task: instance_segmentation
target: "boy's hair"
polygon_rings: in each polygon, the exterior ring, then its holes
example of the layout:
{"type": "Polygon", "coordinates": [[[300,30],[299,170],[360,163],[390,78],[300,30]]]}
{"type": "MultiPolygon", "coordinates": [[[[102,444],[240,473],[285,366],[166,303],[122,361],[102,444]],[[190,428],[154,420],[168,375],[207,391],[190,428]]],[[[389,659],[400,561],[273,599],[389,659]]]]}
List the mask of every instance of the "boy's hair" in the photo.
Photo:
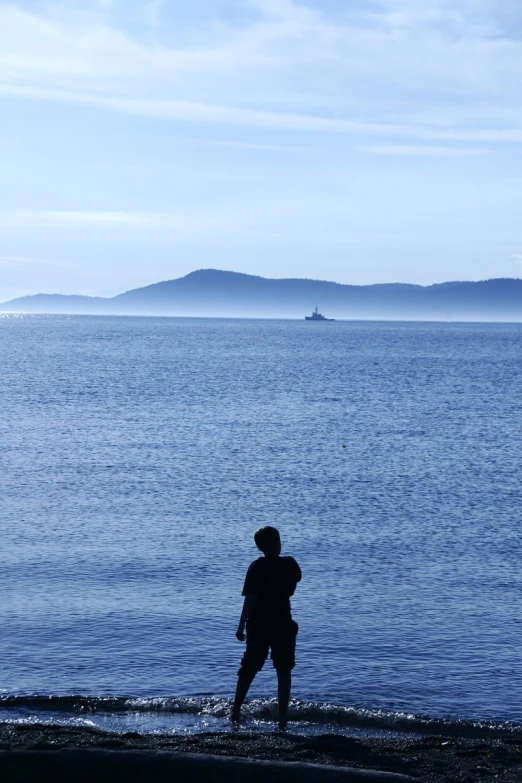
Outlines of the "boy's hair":
{"type": "Polygon", "coordinates": [[[271,526],[264,526],[257,530],[254,535],[254,540],[258,548],[263,552],[270,550],[276,547],[280,544],[280,535],[278,530],[271,526]]]}

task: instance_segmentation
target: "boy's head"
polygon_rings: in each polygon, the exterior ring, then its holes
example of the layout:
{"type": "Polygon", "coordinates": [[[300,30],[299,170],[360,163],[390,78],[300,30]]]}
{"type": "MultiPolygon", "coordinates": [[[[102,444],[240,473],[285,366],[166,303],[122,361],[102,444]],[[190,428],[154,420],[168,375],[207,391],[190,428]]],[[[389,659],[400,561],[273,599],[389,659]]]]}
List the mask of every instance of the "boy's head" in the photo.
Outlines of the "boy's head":
{"type": "Polygon", "coordinates": [[[258,529],[254,535],[254,539],[257,546],[265,555],[279,555],[281,551],[281,543],[279,531],[275,528],[270,526],[266,526],[258,529]]]}

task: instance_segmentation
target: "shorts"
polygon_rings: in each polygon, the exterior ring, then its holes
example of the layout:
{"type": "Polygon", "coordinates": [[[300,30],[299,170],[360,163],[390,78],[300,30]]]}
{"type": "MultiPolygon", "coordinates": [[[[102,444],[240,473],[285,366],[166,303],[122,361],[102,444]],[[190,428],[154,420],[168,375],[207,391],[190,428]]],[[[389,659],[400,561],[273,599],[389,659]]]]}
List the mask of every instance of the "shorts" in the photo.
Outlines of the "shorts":
{"type": "Polygon", "coordinates": [[[237,676],[252,677],[262,669],[270,650],[274,668],[283,671],[291,671],[295,666],[295,658],[296,638],[298,631],[298,626],[296,622],[291,620],[275,625],[252,623],[247,625],[246,650],[241,662],[241,666],[237,676]]]}

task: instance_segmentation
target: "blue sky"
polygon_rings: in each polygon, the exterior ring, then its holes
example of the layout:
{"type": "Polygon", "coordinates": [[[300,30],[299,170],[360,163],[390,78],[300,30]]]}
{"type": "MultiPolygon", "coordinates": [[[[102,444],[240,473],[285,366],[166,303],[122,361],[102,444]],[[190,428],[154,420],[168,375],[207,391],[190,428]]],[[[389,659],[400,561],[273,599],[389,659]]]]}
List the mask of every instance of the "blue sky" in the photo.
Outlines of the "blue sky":
{"type": "Polygon", "coordinates": [[[448,280],[522,275],[522,4],[517,0],[125,0],[0,0],[0,300],[38,291],[108,295],[208,266],[276,277],[309,277],[356,283],[402,281],[426,284],[448,280]]]}

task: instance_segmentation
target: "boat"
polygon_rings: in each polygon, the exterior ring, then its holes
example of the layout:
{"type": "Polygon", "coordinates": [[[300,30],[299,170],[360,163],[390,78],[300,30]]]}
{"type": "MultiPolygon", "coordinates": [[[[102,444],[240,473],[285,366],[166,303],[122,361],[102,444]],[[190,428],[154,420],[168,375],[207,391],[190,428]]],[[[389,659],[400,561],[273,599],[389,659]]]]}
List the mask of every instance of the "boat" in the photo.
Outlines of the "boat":
{"type": "Polygon", "coordinates": [[[318,307],[316,306],[315,310],[312,314],[311,316],[305,316],[305,320],[320,321],[334,321],[335,319],[330,318],[326,318],[325,316],[318,312],[318,307]]]}

